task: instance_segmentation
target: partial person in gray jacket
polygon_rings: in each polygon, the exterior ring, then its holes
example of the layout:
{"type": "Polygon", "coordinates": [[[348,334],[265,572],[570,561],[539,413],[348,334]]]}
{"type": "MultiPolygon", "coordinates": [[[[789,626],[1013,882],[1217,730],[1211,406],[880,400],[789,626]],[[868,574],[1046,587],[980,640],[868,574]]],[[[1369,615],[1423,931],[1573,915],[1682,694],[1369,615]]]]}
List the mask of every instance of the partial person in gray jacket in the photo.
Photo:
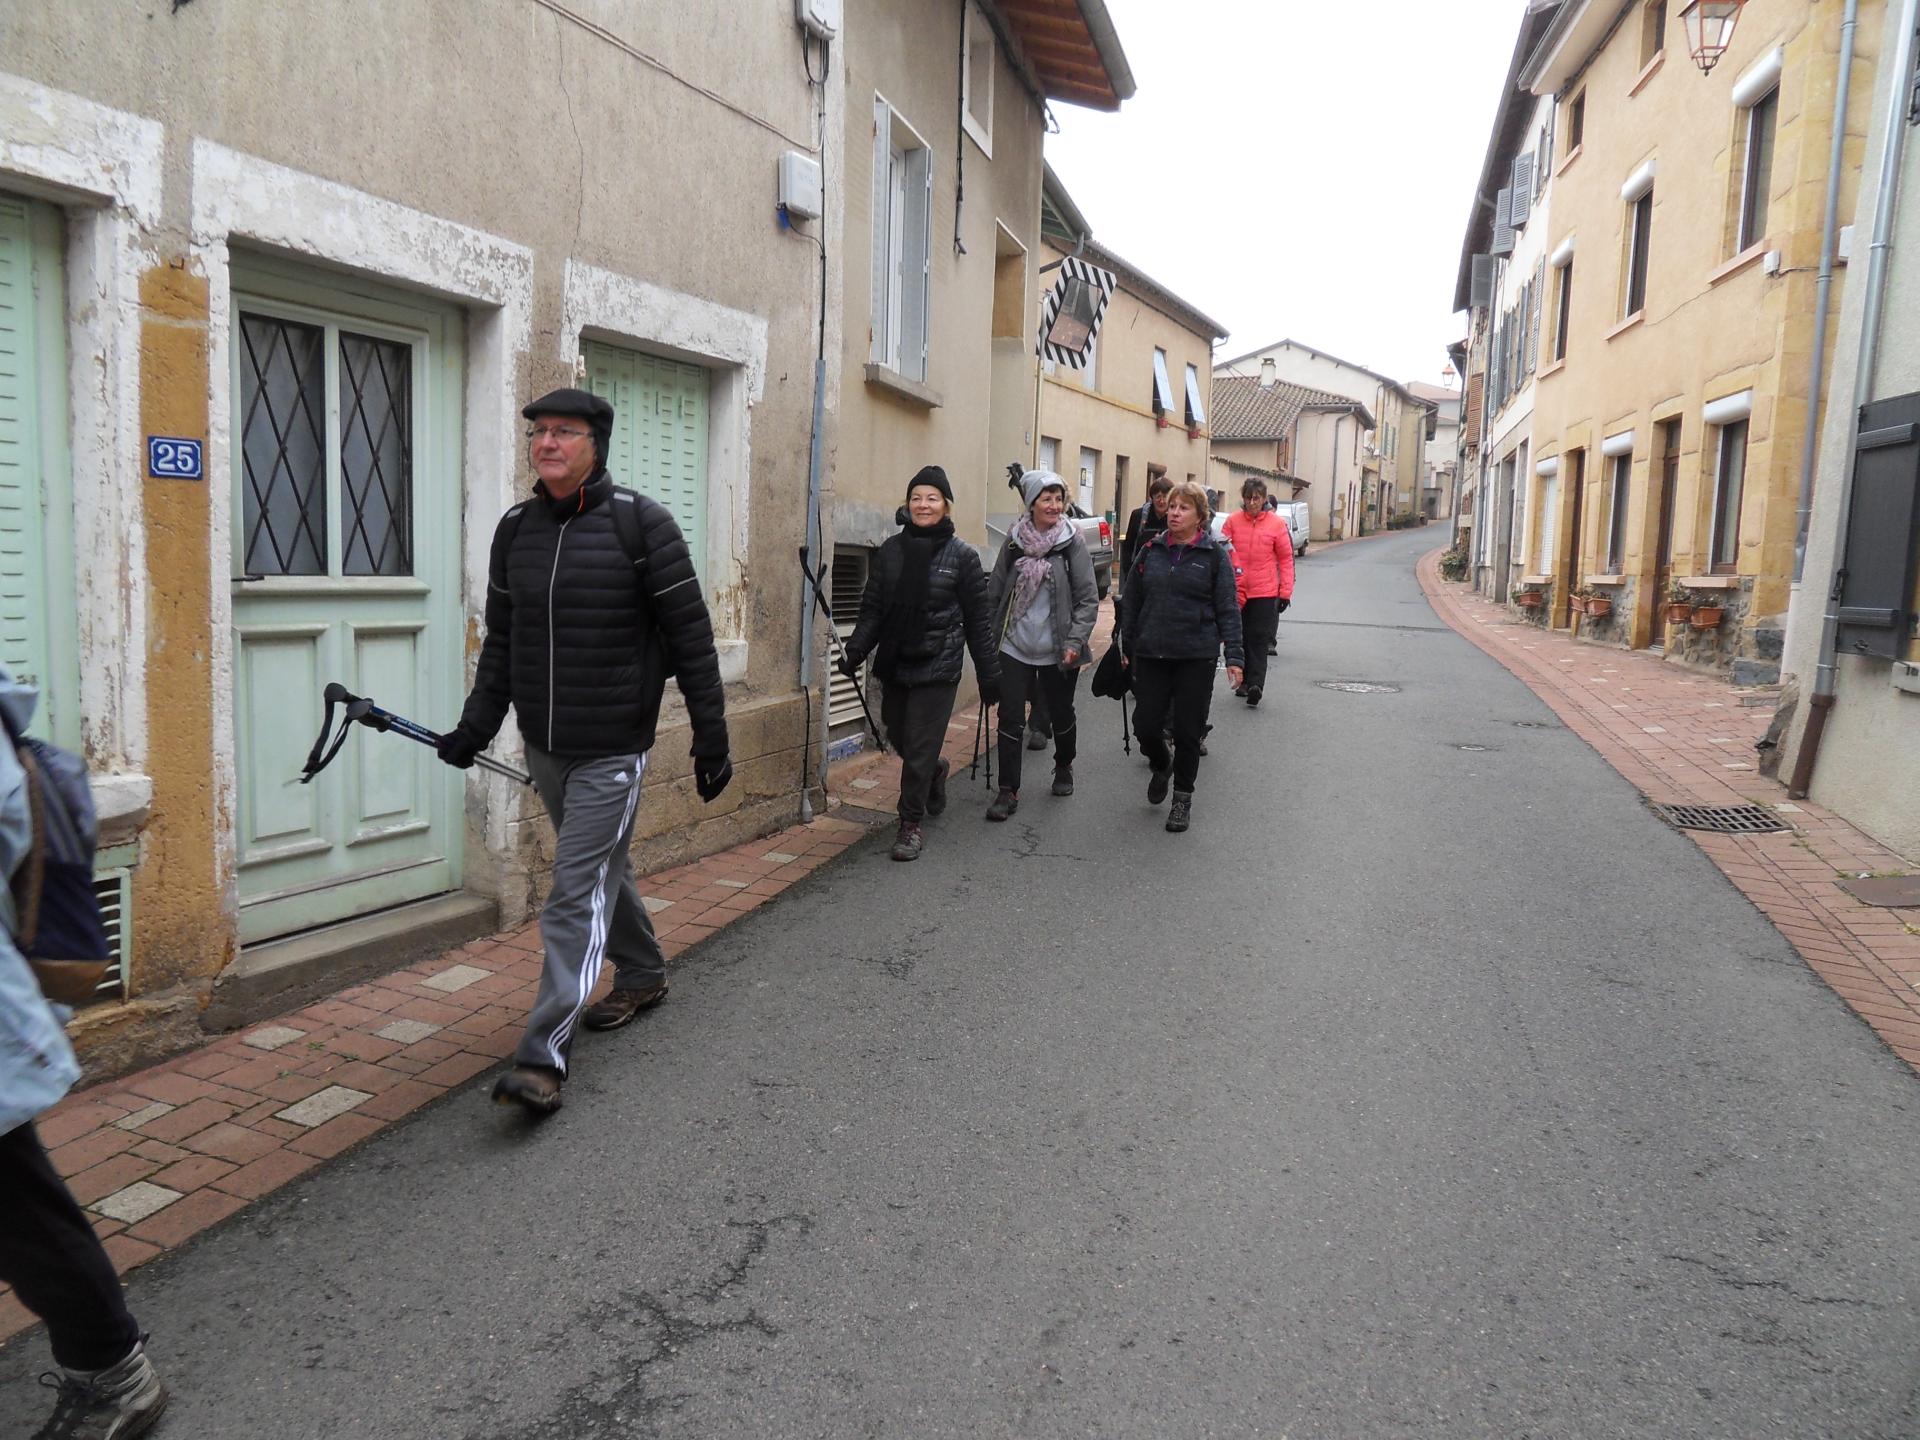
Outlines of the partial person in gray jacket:
{"type": "MultiPolygon", "coordinates": [[[[0,1276],[27,1309],[44,1320],[54,1360],[60,1367],[53,1413],[34,1437],[108,1437],[125,1440],[148,1433],[167,1404],[168,1392],[145,1353],[143,1333],[129,1312],[116,1271],[83,1210],[54,1167],[36,1131],[35,1119],[63,1097],[81,1073],[63,1027],[68,1011],[49,1002],[15,941],[17,921],[10,882],[34,842],[26,776],[7,730],[0,728],[0,1276]]],[[[26,730],[38,696],[0,667],[0,702],[15,730],[26,730]]]]}
{"type": "Polygon", "coordinates": [[[1028,704],[1042,696],[1053,736],[1055,766],[1052,795],[1073,794],[1072,766],[1078,752],[1074,700],[1080,669],[1087,663],[1099,602],[1093,566],[1084,540],[1068,518],[1065,482],[1052,471],[1032,470],[1021,475],[1020,488],[1027,510],[1011,529],[989,581],[990,610],[997,639],[1003,684],[998,728],[1001,787],[985,813],[988,821],[1004,821],[1017,810],[1028,704]]]}

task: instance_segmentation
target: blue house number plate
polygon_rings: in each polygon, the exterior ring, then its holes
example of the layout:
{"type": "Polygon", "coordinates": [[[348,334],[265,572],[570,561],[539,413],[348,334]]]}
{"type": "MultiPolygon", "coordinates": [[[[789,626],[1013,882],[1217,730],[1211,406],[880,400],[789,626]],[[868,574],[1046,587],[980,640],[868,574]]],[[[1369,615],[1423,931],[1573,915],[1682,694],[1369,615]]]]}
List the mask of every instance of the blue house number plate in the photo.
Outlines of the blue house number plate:
{"type": "Polygon", "coordinates": [[[203,478],[202,443],[196,440],[158,436],[148,436],[149,472],[153,477],[198,480],[203,478]]]}

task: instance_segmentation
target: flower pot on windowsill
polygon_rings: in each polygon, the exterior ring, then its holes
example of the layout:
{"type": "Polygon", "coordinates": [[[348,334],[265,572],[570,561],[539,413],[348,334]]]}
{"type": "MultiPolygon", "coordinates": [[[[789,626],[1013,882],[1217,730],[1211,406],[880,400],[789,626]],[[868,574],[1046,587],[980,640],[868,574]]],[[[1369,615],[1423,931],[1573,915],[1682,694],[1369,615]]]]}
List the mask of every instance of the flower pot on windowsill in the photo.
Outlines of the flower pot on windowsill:
{"type": "Polygon", "coordinates": [[[1575,595],[1570,598],[1569,604],[1571,612],[1582,614],[1588,613],[1589,602],[1586,597],[1575,595]]]}
{"type": "Polygon", "coordinates": [[[1721,624],[1724,613],[1724,607],[1719,605],[1697,605],[1692,608],[1690,615],[1690,622],[1693,628],[1703,630],[1716,628],[1721,624]]]}
{"type": "Polygon", "coordinates": [[[1603,618],[1609,616],[1613,609],[1613,601],[1610,597],[1602,596],[1589,597],[1586,603],[1586,612],[1590,618],[1603,618]]]}
{"type": "Polygon", "coordinates": [[[1521,607],[1529,609],[1536,609],[1543,606],[1545,596],[1538,590],[1521,591],[1516,597],[1517,602],[1521,607]]]}
{"type": "Polygon", "coordinates": [[[1672,624],[1684,624],[1692,621],[1693,607],[1690,602],[1681,601],[1667,604],[1665,608],[1665,613],[1667,621],[1672,624]]]}
{"type": "Polygon", "coordinates": [[[1161,429],[1168,428],[1170,424],[1168,417],[1164,414],[1156,414],[1156,426],[1161,429]]]}

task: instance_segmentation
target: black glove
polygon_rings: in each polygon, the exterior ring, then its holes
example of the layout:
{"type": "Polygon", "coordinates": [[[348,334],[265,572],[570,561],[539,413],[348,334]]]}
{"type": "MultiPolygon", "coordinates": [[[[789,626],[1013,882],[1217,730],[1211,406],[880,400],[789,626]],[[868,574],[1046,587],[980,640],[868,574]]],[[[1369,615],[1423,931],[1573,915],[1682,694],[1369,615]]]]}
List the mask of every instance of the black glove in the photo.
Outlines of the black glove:
{"type": "Polygon", "coordinates": [[[842,651],[836,667],[842,674],[851,679],[859,679],[860,662],[853,657],[850,652],[842,651]]]}
{"type": "Polygon", "coordinates": [[[1276,613],[1283,613],[1290,607],[1290,599],[1282,597],[1277,599],[1276,613]]]}
{"type": "Polygon", "coordinates": [[[437,755],[444,763],[463,770],[471,768],[477,756],[485,747],[485,742],[462,723],[440,737],[435,747],[437,755]]]}
{"type": "Polygon", "coordinates": [[[724,752],[716,756],[694,756],[694,767],[697,792],[704,803],[710,803],[723,792],[732,778],[733,772],[729,756],[724,752]]]}
{"type": "Polygon", "coordinates": [[[979,681],[979,693],[981,702],[988,707],[996,706],[1000,703],[1001,695],[1001,685],[998,678],[986,678],[979,681]]]}

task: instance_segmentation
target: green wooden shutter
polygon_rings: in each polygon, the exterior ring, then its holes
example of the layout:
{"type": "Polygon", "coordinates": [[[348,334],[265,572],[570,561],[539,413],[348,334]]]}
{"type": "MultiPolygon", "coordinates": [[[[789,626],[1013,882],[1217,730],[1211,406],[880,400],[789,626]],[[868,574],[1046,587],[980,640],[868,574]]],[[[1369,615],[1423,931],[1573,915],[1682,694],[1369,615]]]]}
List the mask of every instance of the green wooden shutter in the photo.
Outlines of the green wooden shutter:
{"type": "MultiPolygon", "coordinates": [[[[16,679],[45,689],[50,682],[44,524],[46,445],[42,430],[41,376],[58,357],[42,356],[36,288],[35,228],[29,202],[0,194],[0,658],[16,679]]],[[[35,731],[45,733],[45,705],[36,715],[35,731]]]]}
{"type": "Polygon", "coordinates": [[[583,347],[588,373],[588,388],[607,399],[615,408],[614,427],[609,447],[608,468],[615,482],[633,488],[661,502],[672,512],[686,541],[705,590],[710,588],[707,560],[707,439],[709,404],[709,375],[705,368],[589,341],[583,347]]]}

